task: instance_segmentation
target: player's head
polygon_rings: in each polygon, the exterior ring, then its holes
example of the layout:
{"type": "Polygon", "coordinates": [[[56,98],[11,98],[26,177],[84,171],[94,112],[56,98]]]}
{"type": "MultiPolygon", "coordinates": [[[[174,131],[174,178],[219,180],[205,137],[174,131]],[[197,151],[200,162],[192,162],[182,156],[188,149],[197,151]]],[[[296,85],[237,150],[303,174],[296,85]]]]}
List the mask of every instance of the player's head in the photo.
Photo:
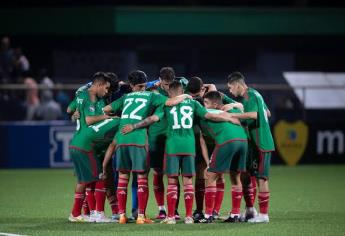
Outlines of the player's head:
{"type": "Polygon", "coordinates": [[[106,74],[110,79],[110,85],[109,94],[110,94],[117,91],[119,87],[119,81],[118,76],[114,73],[110,72],[106,72],[106,74]]]}
{"type": "Polygon", "coordinates": [[[232,95],[236,97],[241,96],[244,94],[247,87],[245,83],[245,78],[243,74],[239,72],[233,72],[228,76],[228,80],[227,84],[229,91],[232,95]]]}
{"type": "Polygon", "coordinates": [[[146,87],[147,77],[147,76],[144,71],[136,70],[131,72],[130,72],[128,76],[129,83],[133,91],[144,91],[146,87]]]}
{"type": "Polygon", "coordinates": [[[175,73],[173,68],[171,67],[165,67],[161,68],[159,76],[160,81],[160,85],[163,90],[168,91],[169,87],[170,84],[174,81],[175,77],[175,73]]]}
{"type": "Polygon", "coordinates": [[[216,91],[209,91],[211,92],[207,92],[204,96],[204,104],[206,108],[211,109],[216,109],[222,106],[222,96],[220,92],[216,91]]]}
{"type": "Polygon", "coordinates": [[[203,82],[201,78],[195,76],[190,78],[188,84],[186,88],[187,90],[193,97],[200,96],[200,94],[202,90],[203,86],[203,82]]]}
{"type": "Polygon", "coordinates": [[[179,95],[183,94],[184,90],[183,92],[183,87],[181,83],[179,82],[181,81],[174,80],[169,86],[169,91],[168,89],[169,93],[168,91],[170,97],[175,97],[179,95]]]}
{"type": "Polygon", "coordinates": [[[103,97],[107,94],[110,87],[110,82],[111,80],[109,76],[104,72],[97,72],[93,75],[92,80],[92,85],[94,88],[97,96],[99,97],[103,97]]]}

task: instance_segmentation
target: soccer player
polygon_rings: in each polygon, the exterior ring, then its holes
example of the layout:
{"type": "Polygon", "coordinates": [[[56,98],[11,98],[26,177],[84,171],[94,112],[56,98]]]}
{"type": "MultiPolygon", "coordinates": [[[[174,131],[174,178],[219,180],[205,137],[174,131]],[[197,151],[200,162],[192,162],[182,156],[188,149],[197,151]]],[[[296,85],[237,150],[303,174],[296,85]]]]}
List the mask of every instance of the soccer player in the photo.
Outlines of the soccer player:
{"type": "MultiPolygon", "coordinates": [[[[117,206],[117,201],[115,191],[114,179],[114,175],[108,174],[105,180],[106,197],[107,197],[112,210],[113,216],[117,214],[118,211],[117,206]]],[[[117,91],[119,86],[119,80],[116,74],[111,72],[98,72],[93,76],[104,76],[109,77],[110,81],[110,86],[106,95],[100,99],[104,100],[104,102],[109,103],[114,99],[113,96],[117,91]]],[[[78,99],[78,95],[86,91],[91,87],[93,83],[89,81],[89,83],[79,88],[76,92],[75,98],[68,107],[67,112],[70,113],[74,112],[72,116],[72,120],[76,120],[80,118],[80,114],[76,107],[77,105],[76,100],[78,99]]],[[[96,158],[101,161],[103,160],[104,152],[106,148],[107,142],[103,142],[104,145],[101,145],[98,141],[98,145],[94,145],[94,150],[96,158]]],[[[86,190],[86,194],[90,201],[94,202],[91,207],[95,206],[95,191],[100,192],[104,191],[104,189],[95,189],[95,184],[87,187],[86,190]]],[[[85,216],[90,216],[90,209],[87,203],[87,199],[85,198],[83,207],[85,216]]],[[[107,167],[109,173],[112,172],[111,162],[107,167]]],[[[95,209],[91,209],[91,211],[95,211],[95,209]]]]}
{"type": "MultiPolygon", "coordinates": [[[[126,212],[127,189],[129,174],[131,172],[138,172],[138,217],[136,221],[137,224],[142,224],[153,223],[150,219],[146,218],[145,214],[148,198],[148,183],[147,174],[149,165],[147,151],[147,138],[146,129],[139,129],[128,135],[124,135],[120,132],[117,133],[116,138],[117,142],[116,151],[117,169],[119,172],[119,179],[117,191],[117,195],[119,204],[120,219],[118,223],[123,224],[127,223],[126,212]]],[[[152,109],[165,104],[171,106],[178,104],[179,103],[191,96],[185,95],[169,99],[159,94],[153,93],[145,90],[147,79],[146,73],[137,70],[130,73],[128,79],[133,92],[125,95],[104,108],[104,111],[108,113],[122,110],[120,126],[121,127],[128,124],[132,124],[144,119],[149,115],[152,109]]]]}
{"type": "MultiPolygon", "coordinates": [[[[242,196],[242,187],[240,179],[240,172],[245,169],[247,148],[247,137],[244,128],[238,125],[233,124],[229,122],[215,122],[208,120],[201,120],[200,125],[203,133],[215,140],[215,146],[210,160],[208,157],[208,153],[203,153],[204,158],[208,168],[206,184],[205,201],[206,209],[204,218],[199,220],[200,223],[213,223],[213,212],[216,199],[217,181],[219,178],[223,178],[224,173],[230,172],[230,178],[232,186],[232,207],[229,218],[224,222],[239,222],[241,200],[242,196]]],[[[208,112],[219,114],[223,112],[221,109],[223,106],[221,93],[216,91],[212,91],[205,94],[204,99],[204,103],[208,112]]],[[[237,108],[230,111],[233,112],[241,112],[237,108]]]]}
{"type": "MultiPolygon", "coordinates": [[[[153,183],[154,193],[157,205],[159,209],[159,214],[154,218],[159,219],[166,219],[166,210],[164,202],[164,193],[163,170],[164,150],[166,139],[166,135],[167,123],[166,119],[162,119],[148,127],[148,133],[149,148],[150,162],[150,166],[153,170],[153,183]]],[[[153,91],[158,93],[164,96],[168,97],[168,93],[169,87],[175,78],[175,73],[172,67],[164,67],[160,69],[159,80],[159,85],[155,87],[153,91]]],[[[178,216],[178,213],[175,214],[178,216]]]]}
{"type": "MultiPolygon", "coordinates": [[[[258,180],[259,194],[258,194],[260,214],[247,221],[252,223],[269,222],[268,212],[270,192],[269,191],[269,174],[271,154],[275,149],[273,140],[268,120],[268,115],[263,97],[254,89],[247,86],[245,82],[245,77],[239,72],[234,72],[228,76],[228,86],[230,93],[237,97],[242,97],[241,101],[244,107],[244,113],[232,114],[235,118],[246,120],[248,128],[250,153],[249,160],[249,171],[256,176],[258,180]]],[[[247,215],[252,213],[253,209],[247,208],[246,213],[247,215]]]]}
{"type": "MultiPolygon", "coordinates": [[[[134,130],[140,129],[155,122],[164,117],[166,117],[168,125],[166,146],[165,147],[165,160],[164,165],[165,172],[168,177],[168,188],[167,192],[168,212],[168,217],[162,221],[162,223],[171,224],[176,224],[175,215],[175,211],[177,195],[177,183],[180,172],[183,177],[185,206],[186,208],[186,216],[184,222],[187,224],[195,223],[192,217],[192,209],[194,197],[194,187],[192,182],[192,178],[195,173],[195,165],[194,161],[195,155],[195,138],[193,128],[193,121],[194,117],[204,118],[219,121],[228,121],[233,120],[225,113],[221,115],[208,113],[204,107],[202,107],[200,103],[191,99],[187,99],[175,106],[169,107],[165,106],[156,111],[155,114],[140,122],[135,124],[129,124],[122,129],[122,133],[126,134],[134,130]]],[[[175,98],[181,96],[183,93],[183,87],[179,81],[173,81],[169,87],[169,94],[170,98],[175,98]]]]}
{"type": "Polygon", "coordinates": [[[93,205],[94,203],[88,199],[88,203],[91,210],[94,210],[94,217],[97,222],[106,222],[107,220],[104,215],[104,201],[105,197],[104,182],[98,179],[98,175],[100,170],[97,166],[97,160],[93,152],[84,144],[85,140],[85,132],[89,126],[111,118],[110,116],[104,114],[102,110],[104,106],[104,102],[101,98],[107,94],[110,86],[110,78],[103,73],[99,72],[93,76],[92,84],[90,88],[79,93],[76,99],[77,109],[80,113],[80,117],[77,121],[77,129],[71,141],[69,149],[71,158],[74,164],[75,170],[78,180],[75,191],[75,200],[71,216],[69,218],[70,221],[76,222],[85,220],[81,215],[81,209],[83,202],[86,185],[91,188],[94,184],[96,189],[100,190],[95,192],[95,198],[96,206],[93,205]]]}

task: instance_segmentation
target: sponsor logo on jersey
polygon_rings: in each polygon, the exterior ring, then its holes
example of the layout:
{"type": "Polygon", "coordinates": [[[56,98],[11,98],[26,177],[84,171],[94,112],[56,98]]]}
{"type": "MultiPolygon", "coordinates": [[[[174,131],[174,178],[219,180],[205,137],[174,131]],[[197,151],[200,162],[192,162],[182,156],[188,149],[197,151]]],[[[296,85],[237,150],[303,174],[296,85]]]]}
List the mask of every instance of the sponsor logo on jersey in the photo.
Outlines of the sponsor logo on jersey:
{"type": "Polygon", "coordinates": [[[55,167],[53,168],[62,167],[72,167],[72,164],[69,153],[69,145],[75,131],[75,127],[73,126],[52,126],[49,131],[50,151],[50,167],[55,167]]]}
{"type": "Polygon", "coordinates": [[[308,126],[302,121],[298,121],[291,123],[286,121],[282,120],[275,125],[274,130],[274,135],[278,151],[283,160],[290,166],[293,166],[297,164],[303,155],[307,145],[308,139],[308,126]]]}

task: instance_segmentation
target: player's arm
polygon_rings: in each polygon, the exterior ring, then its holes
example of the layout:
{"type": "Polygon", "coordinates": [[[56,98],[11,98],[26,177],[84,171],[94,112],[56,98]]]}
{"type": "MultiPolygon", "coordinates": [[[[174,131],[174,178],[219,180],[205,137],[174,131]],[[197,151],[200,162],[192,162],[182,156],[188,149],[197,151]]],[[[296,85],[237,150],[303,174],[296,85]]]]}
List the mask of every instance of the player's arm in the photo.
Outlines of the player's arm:
{"type": "Polygon", "coordinates": [[[176,97],[167,99],[165,103],[166,106],[174,106],[180,103],[186,99],[188,99],[186,98],[192,99],[192,96],[191,96],[187,94],[183,94],[181,95],[180,95],[176,97]]]}
{"type": "Polygon", "coordinates": [[[204,138],[201,132],[200,135],[200,145],[203,158],[204,159],[206,164],[207,164],[208,167],[209,165],[209,160],[208,149],[204,138]]]}
{"type": "Polygon", "coordinates": [[[239,125],[241,124],[238,118],[232,116],[232,114],[225,112],[224,112],[217,114],[207,112],[204,117],[204,118],[218,122],[230,122],[234,124],[239,125]]]}
{"type": "Polygon", "coordinates": [[[103,112],[106,114],[115,113],[120,110],[122,109],[124,100],[124,96],[123,96],[118,99],[114,101],[110,104],[108,105],[103,108],[103,112]]]}
{"type": "Polygon", "coordinates": [[[231,113],[231,115],[233,118],[242,119],[255,119],[256,121],[257,117],[257,112],[246,112],[244,113],[231,113]]]}
{"type": "Polygon", "coordinates": [[[102,165],[103,173],[102,177],[105,179],[108,173],[106,173],[107,166],[110,160],[111,159],[115,149],[116,145],[116,143],[114,139],[109,145],[106,151],[102,165]]]}
{"type": "Polygon", "coordinates": [[[231,109],[236,108],[243,112],[244,110],[244,108],[242,104],[237,102],[235,102],[233,103],[227,104],[222,107],[222,110],[226,111],[233,110],[231,109]]]}
{"type": "Polygon", "coordinates": [[[138,123],[125,125],[121,130],[122,134],[126,134],[132,132],[133,130],[143,128],[148,126],[154,123],[159,121],[160,117],[156,115],[152,115],[139,122],[138,123]]]}
{"type": "Polygon", "coordinates": [[[101,121],[105,120],[106,119],[112,118],[114,117],[106,114],[102,114],[104,115],[87,116],[85,118],[86,124],[89,126],[101,121]]]}

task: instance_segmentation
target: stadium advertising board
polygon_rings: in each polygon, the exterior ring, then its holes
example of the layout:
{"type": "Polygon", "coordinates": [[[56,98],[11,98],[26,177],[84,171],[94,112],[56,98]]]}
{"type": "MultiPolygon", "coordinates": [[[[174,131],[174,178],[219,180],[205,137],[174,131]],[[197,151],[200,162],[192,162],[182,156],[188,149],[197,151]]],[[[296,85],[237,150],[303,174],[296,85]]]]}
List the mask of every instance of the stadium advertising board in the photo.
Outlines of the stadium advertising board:
{"type": "MultiPolygon", "coordinates": [[[[327,163],[345,163],[344,140],[345,131],[344,124],[326,123],[306,123],[303,121],[299,120],[292,122],[288,122],[284,120],[279,120],[272,128],[276,145],[276,155],[288,165],[292,166],[299,163],[304,164],[314,163],[318,164],[327,163]]],[[[278,163],[278,160],[273,161],[278,163]]]]}

